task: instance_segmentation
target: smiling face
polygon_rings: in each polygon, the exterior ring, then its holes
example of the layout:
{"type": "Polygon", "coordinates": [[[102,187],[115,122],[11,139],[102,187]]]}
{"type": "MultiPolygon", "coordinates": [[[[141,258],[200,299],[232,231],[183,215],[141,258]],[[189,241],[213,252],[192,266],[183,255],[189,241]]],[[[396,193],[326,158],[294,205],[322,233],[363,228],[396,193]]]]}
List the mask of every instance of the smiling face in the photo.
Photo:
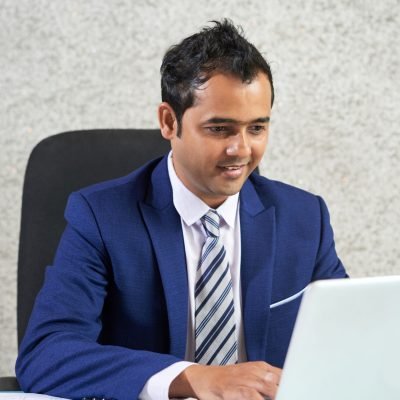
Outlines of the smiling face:
{"type": "Polygon", "coordinates": [[[236,77],[220,73],[213,76],[201,87],[195,91],[195,104],[184,112],[181,123],[181,136],[177,136],[177,124],[174,112],[168,103],[161,103],[159,110],[159,118],[162,135],[171,142],[173,163],[177,175],[186,187],[212,208],[216,208],[225,201],[227,197],[240,191],[244,183],[250,174],[258,165],[264,153],[268,138],[269,121],[271,109],[271,86],[265,74],[260,73],[249,83],[243,82],[236,77]]]}

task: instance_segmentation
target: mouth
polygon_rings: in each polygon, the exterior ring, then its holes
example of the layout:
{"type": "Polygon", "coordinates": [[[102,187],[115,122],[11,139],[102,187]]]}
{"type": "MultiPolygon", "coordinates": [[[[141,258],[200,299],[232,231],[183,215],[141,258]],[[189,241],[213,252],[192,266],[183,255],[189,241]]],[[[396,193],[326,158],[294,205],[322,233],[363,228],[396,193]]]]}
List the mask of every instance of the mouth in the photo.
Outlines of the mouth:
{"type": "Polygon", "coordinates": [[[221,165],[217,167],[221,170],[222,170],[223,175],[229,178],[236,178],[241,177],[243,173],[247,165],[248,164],[235,164],[231,165],[221,165]]]}
{"type": "Polygon", "coordinates": [[[237,170],[244,167],[244,165],[236,165],[238,166],[234,165],[236,166],[222,166],[221,168],[229,170],[237,170]]]}

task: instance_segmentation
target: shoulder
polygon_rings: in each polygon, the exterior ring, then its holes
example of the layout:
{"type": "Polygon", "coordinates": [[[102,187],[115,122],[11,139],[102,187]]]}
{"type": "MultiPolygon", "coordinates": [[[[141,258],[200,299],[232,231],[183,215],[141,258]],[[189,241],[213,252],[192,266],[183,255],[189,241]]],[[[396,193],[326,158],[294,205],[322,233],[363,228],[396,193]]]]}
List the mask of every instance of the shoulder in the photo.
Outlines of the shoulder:
{"type": "Polygon", "coordinates": [[[70,195],[67,203],[66,216],[72,213],[78,215],[91,209],[94,213],[108,214],[112,212],[114,214],[119,211],[128,210],[134,210],[136,205],[146,199],[151,187],[153,174],[155,170],[164,168],[164,158],[158,158],[149,162],[136,170],[125,176],[91,185],[75,192],[70,195]]]}
{"type": "Polygon", "coordinates": [[[122,196],[127,193],[134,198],[139,199],[145,196],[147,189],[151,182],[151,177],[155,169],[163,163],[163,158],[159,158],[152,160],[125,176],[94,184],[76,191],[76,194],[85,198],[91,201],[98,199],[111,197],[112,198],[122,196]]]}
{"type": "Polygon", "coordinates": [[[264,209],[273,208],[277,221],[294,226],[298,225],[311,227],[312,226],[317,227],[325,221],[329,221],[329,212],[323,199],[319,196],[302,189],[279,181],[275,181],[258,175],[252,174],[248,182],[254,190],[258,199],[263,205],[264,209]]]}
{"type": "Polygon", "coordinates": [[[276,207],[288,203],[292,206],[301,205],[309,203],[319,203],[320,198],[316,195],[300,188],[278,181],[269,179],[265,177],[256,174],[252,174],[249,179],[250,182],[253,186],[256,192],[260,197],[261,201],[267,205],[272,205],[276,207]]]}

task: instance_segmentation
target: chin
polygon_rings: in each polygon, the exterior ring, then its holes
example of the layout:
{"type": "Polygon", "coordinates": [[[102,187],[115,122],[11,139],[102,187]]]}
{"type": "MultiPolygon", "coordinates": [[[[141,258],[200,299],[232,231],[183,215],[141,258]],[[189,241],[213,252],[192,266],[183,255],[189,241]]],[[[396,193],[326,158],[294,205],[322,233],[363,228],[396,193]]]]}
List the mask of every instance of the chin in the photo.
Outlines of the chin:
{"type": "Polygon", "coordinates": [[[239,185],[235,185],[235,187],[228,188],[222,193],[220,194],[223,196],[231,196],[237,194],[241,189],[243,185],[243,184],[239,185]]]}

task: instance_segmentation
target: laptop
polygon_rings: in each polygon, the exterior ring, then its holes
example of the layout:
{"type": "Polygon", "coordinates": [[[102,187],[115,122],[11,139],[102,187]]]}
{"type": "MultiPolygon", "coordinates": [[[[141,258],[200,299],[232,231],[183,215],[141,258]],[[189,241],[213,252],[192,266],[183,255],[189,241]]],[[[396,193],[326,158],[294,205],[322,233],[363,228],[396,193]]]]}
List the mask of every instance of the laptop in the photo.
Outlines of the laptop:
{"type": "Polygon", "coordinates": [[[340,279],[312,282],[304,293],[290,344],[276,400],[400,400],[400,276],[385,277],[340,279]]]}

